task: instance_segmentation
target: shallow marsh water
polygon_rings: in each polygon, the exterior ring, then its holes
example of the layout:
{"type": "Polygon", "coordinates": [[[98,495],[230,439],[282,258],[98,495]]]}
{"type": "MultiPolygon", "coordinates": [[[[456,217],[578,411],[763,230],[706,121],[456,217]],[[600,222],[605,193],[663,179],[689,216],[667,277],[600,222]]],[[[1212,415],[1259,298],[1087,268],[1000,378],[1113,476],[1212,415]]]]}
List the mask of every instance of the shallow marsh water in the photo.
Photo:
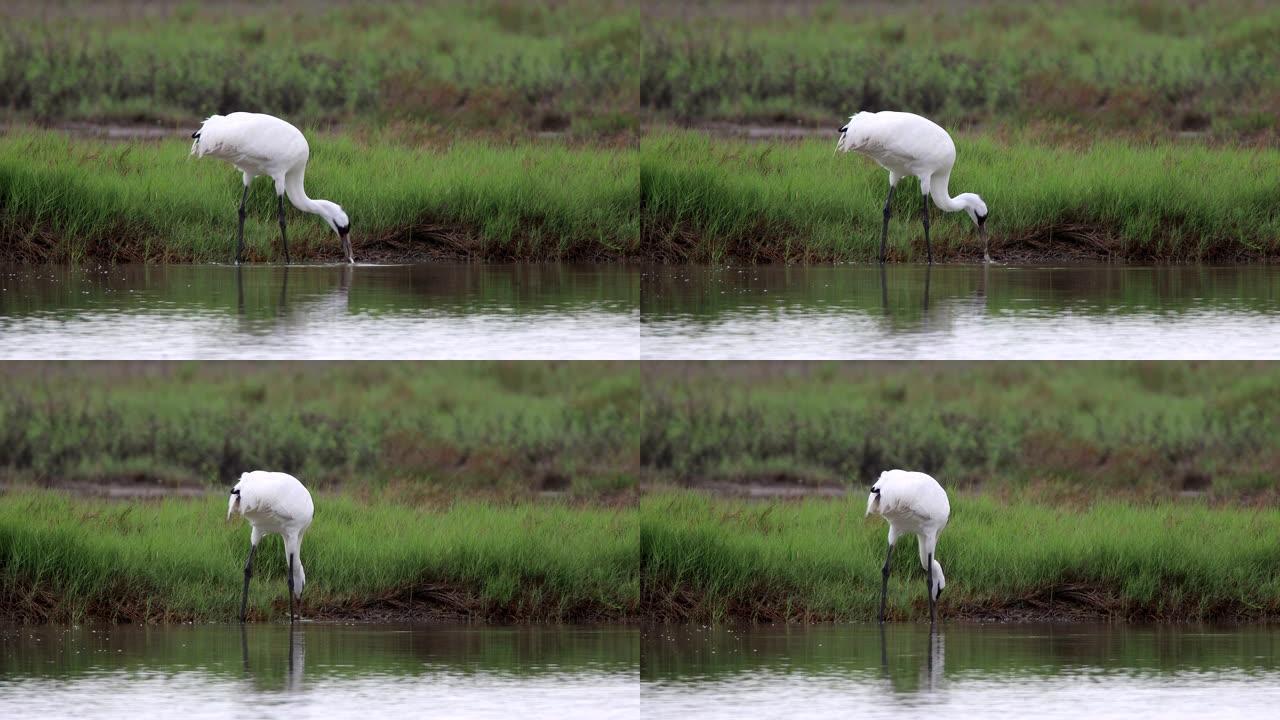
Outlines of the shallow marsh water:
{"type": "Polygon", "coordinates": [[[663,626],[645,627],[641,644],[641,700],[647,718],[794,718],[806,717],[913,718],[1029,717],[1042,718],[1258,718],[1271,716],[1280,700],[1280,629],[1258,626],[1214,628],[1012,624],[982,625],[947,623],[932,637],[924,624],[894,623],[881,627],[873,624],[731,628],[663,626]]]}
{"type": "Polygon", "coordinates": [[[0,359],[490,359],[581,358],[627,359],[637,356],[639,271],[620,265],[417,264],[413,265],[274,265],[232,266],[210,265],[69,267],[12,265],[0,267],[0,359]]]}
{"type": "Polygon", "coordinates": [[[847,265],[843,266],[646,267],[640,286],[643,357],[658,359],[1191,359],[1280,359],[1280,267],[1124,266],[847,265]]]}
{"type": "Polygon", "coordinates": [[[0,359],[225,358],[258,359],[593,359],[1040,359],[1280,359],[1280,267],[889,265],[712,268],[679,266],[422,264],[372,266],[139,266],[81,267],[11,266],[0,268],[0,359]]]}
{"type": "Polygon", "coordinates": [[[292,630],[285,624],[146,627],[0,627],[0,705],[6,718],[82,716],[100,718],[177,717],[189,720],[208,717],[326,718],[330,717],[583,718],[640,718],[638,695],[639,631],[633,627],[506,628],[303,623],[292,630]]]}

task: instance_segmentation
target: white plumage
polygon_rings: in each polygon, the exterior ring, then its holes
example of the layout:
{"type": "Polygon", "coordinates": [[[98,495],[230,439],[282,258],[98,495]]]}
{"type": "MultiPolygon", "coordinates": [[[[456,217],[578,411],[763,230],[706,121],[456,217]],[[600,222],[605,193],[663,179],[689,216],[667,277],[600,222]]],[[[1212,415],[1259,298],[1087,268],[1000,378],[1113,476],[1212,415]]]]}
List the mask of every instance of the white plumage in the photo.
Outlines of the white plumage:
{"type": "Polygon", "coordinates": [[[309,198],[304,191],[305,170],[309,157],[309,146],[303,134],[293,125],[277,117],[258,113],[237,112],[227,115],[214,115],[205,120],[195,134],[191,154],[197,157],[211,156],[230,162],[243,173],[244,188],[239,213],[239,229],[236,260],[239,264],[242,255],[245,208],[249,185],[256,176],[272,177],[278,198],[280,226],[285,257],[289,260],[283,199],[286,194],[291,202],[299,210],[320,216],[339,237],[348,262],[354,262],[349,238],[350,224],[349,218],[340,206],[327,200],[309,198]]]}
{"type": "Polygon", "coordinates": [[[946,492],[934,478],[924,473],[899,470],[890,470],[882,473],[869,494],[866,515],[878,514],[889,523],[887,558],[882,570],[882,593],[879,618],[883,622],[891,557],[897,539],[906,534],[917,535],[921,567],[926,571],[931,622],[935,621],[935,603],[946,583],[942,568],[935,555],[938,536],[949,520],[950,507],[946,492]]]}
{"type": "Polygon", "coordinates": [[[299,598],[306,581],[300,554],[301,541],[313,518],[314,507],[310,494],[298,479],[286,473],[262,471],[245,472],[230,493],[227,519],[238,512],[251,522],[251,546],[244,570],[244,588],[239,620],[244,621],[253,560],[258,544],[263,537],[269,534],[280,534],[284,541],[289,587],[290,617],[293,621],[293,601],[295,596],[299,598]]]}
{"type": "MultiPolygon", "coordinates": [[[[922,195],[931,197],[936,205],[945,212],[965,211],[977,226],[984,245],[984,260],[990,263],[985,226],[988,210],[984,201],[975,193],[963,193],[953,198],[948,193],[949,177],[956,158],[955,145],[946,130],[926,118],[911,113],[884,111],[876,113],[859,112],[841,129],[837,152],[853,151],[868,156],[889,172],[890,191],[883,212],[884,219],[879,259],[883,263],[892,196],[897,184],[904,177],[912,176],[919,179],[922,195]]],[[[928,201],[926,197],[922,216],[929,262],[932,262],[929,234],[928,201]]]]}

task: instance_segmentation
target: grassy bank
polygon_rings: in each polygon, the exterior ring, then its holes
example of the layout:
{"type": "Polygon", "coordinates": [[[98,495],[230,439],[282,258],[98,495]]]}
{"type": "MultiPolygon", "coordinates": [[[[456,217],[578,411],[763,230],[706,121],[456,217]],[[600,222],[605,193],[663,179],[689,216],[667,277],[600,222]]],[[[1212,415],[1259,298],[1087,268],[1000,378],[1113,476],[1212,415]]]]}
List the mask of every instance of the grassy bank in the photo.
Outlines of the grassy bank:
{"type": "MultiPolygon", "coordinates": [[[[496,260],[605,260],[634,256],[639,246],[638,197],[634,152],[625,149],[573,148],[554,143],[505,146],[481,142],[460,142],[443,149],[410,148],[391,141],[313,134],[306,183],[309,196],[337,201],[352,219],[354,249],[358,260],[448,257],[496,260]]],[[[0,258],[28,262],[77,262],[87,260],[180,262],[229,261],[234,256],[237,210],[243,186],[240,174],[226,162],[188,158],[189,142],[121,143],[74,139],[52,132],[14,131],[0,137],[0,258]]],[[[259,178],[251,190],[245,232],[246,260],[258,261],[282,258],[274,190],[269,180],[259,178]]],[[[293,259],[337,260],[341,255],[337,236],[319,219],[287,206],[293,259]]]]}
{"type": "MultiPolygon", "coordinates": [[[[480,620],[526,622],[613,620],[635,617],[638,606],[638,542],[634,512],[626,509],[587,509],[548,505],[491,505],[461,502],[435,511],[379,502],[361,504],[343,496],[316,496],[316,518],[301,548],[309,581],[303,596],[303,614],[312,618],[356,618],[383,613],[426,620],[442,614],[480,620]]],[[[0,605],[10,620],[33,622],[233,620],[238,609],[249,530],[245,522],[227,523],[224,497],[129,504],[70,498],[49,491],[0,494],[0,605]]],[[[250,615],[257,620],[281,619],[287,609],[286,570],[281,541],[275,535],[261,544],[250,599],[250,615]]]]}
{"type": "MultiPolygon", "coordinates": [[[[1216,149],[1195,145],[1100,141],[1081,146],[1050,147],[1014,136],[958,135],[958,160],[950,184],[950,193],[977,192],[988,204],[992,254],[996,260],[1094,258],[1135,261],[1238,261],[1280,258],[1280,218],[1274,211],[1274,189],[1280,182],[1280,153],[1273,150],[1216,149]]],[[[641,228],[645,257],[672,262],[781,261],[869,261],[877,257],[888,174],[871,161],[856,155],[834,155],[835,132],[830,139],[766,143],[714,138],[699,133],[659,132],[644,137],[640,155],[641,228]]],[[[891,260],[924,260],[925,251],[920,216],[922,200],[916,180],[905,179],[895,197],[887,252],[891,260]]],[[[963,213],[943,214],[933,207],[931,232],[935,260],[979,260],[983,249],[972,222],[963,213]]]]}
{"type": "Polygon", "coordinates": [[[751,0],[690,6],[668,1],[648,5],[644,16],[640,92],[642,107],[656,119],[680,122],[795,123],[832,128],[856,110],[902,109],[929,115],[951,126],[1045,124],[1052,131],[1094,137],[1097,133],[1158,137],[1189,131],[1233,142],[1271,141],[1280,131],[1276,118],[1280,93],[1280,64],[1271,49],[1280,38],[1280,7],[1252,0],[1213,0],[1193,4],[1149,1],[987,2],[836,3],[820,1],[751,0]]]}
{"type": "MultiPolygon", "coordinates": [[[[1175,504],[1133,505],[1109,501],[1078,512],[1030,503],[1001,504],[990,499],[952,494],[952,521],[940,538],[937,555],[948,576],[940,607],[944,618],[1016,617],[1025,614],[1062,619],[1090,616],[1159,621],[1270,619],[1280,613],[1280,582],[1272,570],[1280,558],[1274,539],[1280,531],[1280,513],[1272,509],[1213,509],[1175,504]]],[[[876,616],[887,529],[883,521],[864,521],[865,498],[791,503],[757,503],[718,499],[687,493],[650,496],[641,502],[640,523],[642,605],[652,619],[675,621],[765,620],[772,621],[870,620],[876,616]]],[[[889,586],[889,617],[898,620],[928,619],[923,577],[913,537],[899,541],[889,586]]]]}
{"type": "Polygon", "coordinates": [[[181,490],[226,489],[245,469],[266,468],[294,473],[312,488],[342,487],[344,494],[371,497],[386,494],[412,503],[464,494],[521,499],[550,489],[584,499],[619,499],[634,491],[638,469],[638,421],[628,409],[638,393],[638,374],[625,366],[605,363],[296,363],[99,363],[5,363],[0,384],[0,481],[56,486],[121,485],[134,489],[181,490]]]}
{"type": "Polygon", "coordinates": [[[1280,431],[1280,369],[1268,363],[797,363],[771,362],[723,364],[662,364],[645,367],[641,456],[646,472],[657,484],[757,484],[846,489],[859,498],[881,470],[898,466],[935,474],[946,488],[976,491],[1008,500],[1025,499],[1070,506],[1111,499],[1164,500],[1195,492],[1211,503],[1273,505],[1280,497],[1275,484],[1280,458],[1274,439],[1280,431]]]}
{"type": "Polygon", "coordinates": [[[285,116],[300,124],[428,122],[437,132],[523,133],[551,130],[589,138],[632,134],[636,125],[639,16],[619,2],[516,2],[512,0],[405,2],[290,1],[261,6],[242,3],[123,0],[106,4],[74,1],[53,4],[17,2],[6,8],[6,28],[0,32],[0,113],[47,123],[65,121],[180,124],[217,112],[250,109],[285,116]]]}

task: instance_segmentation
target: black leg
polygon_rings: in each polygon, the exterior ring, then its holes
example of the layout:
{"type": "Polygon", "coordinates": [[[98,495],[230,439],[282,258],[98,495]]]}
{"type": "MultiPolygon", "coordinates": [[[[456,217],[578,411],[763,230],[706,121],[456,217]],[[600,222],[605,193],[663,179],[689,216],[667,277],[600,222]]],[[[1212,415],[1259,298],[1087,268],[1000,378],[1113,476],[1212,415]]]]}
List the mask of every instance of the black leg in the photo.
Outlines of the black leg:
{"type": "Polygon", "coordinates": [[[235,261],[237,265],[241,263],[243,251],[244,226],[246,215],[246,204],[249,187],[246,183],[243,191],[242,198],[238,213],[238,231],[235,261]]]}
{"type": "Polygon", "coordinates": [[[923,195],[924,202],[922,210],[922,216],[927,253],[928,264],[932,263],[931,245],[929,233],[930,222],[929,213],[929,203],[930,199],[928,195],[923,195]]]}
{"type": "Polygon", "coordinates": [[[884,264],[886,257],[887,232],[891,213],[891,204],[895,189],[895,187],[891,185],[883,210],[883,222],[879,256],[879,262],[884,264]]]}
{"type": "Polygon", "coordinates": [[[252,570],[253,557],[256,552],[256,544],[251,546],[244,568],[244,575],[242,599],[239,616],[240,623],[242,623],[246,620],[247,597],[252,570]]]}
{"type": "Polygon", "coordinates": [[[889,543],[885,563],[882,569],[882,591],[878,618],[879,622],[883,623],[885,618],[886,601],[887,593],[887,585],[890,573],[891,559],[894,546],[889,543]]]}
{"type": "Polygon", "coordinates": [[[926,573],[926,582],[928,594],[931,628],[936,624],[935,600],[934,596],[932,580],[932,553],[927,556],[928,559],[926,573]]]}
{"type": "Polygon", "coordinates": [[[294,560],[294,555],[290,553],[289,558],[288,590],[289,596],[289,614],[291,625],[294,620],[294,574],[293,570],[294,560]]]}
{"type": "Polygon", "coordinates": [[[281,231],[283,248],[286,264],[291,262],[288,248],[286,232],[286,221],[285,217],[284,196],[278,195],[279,223],[281,231]]]}

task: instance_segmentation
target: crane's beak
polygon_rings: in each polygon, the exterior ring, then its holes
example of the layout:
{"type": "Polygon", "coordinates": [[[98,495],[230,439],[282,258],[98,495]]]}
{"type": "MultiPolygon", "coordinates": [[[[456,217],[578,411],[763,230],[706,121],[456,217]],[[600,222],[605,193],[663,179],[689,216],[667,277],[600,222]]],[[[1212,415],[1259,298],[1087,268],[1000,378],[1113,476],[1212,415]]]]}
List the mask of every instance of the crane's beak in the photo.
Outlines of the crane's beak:
{"type": "Polygon", "coordinates": [[[348,264],[354,264],[354,260],[353,255],[349,229],[340,232],[340,237],[343,250],[346,255],[348,264]]]}
{"type": "Polygon", "coordinates": [[[988,249],[988,238],[985,226],[987,216],[983,216],[978,219],[978,232],[983,244],[984,254],[984,262],[989,263],[991,262],[988,249]]]}

